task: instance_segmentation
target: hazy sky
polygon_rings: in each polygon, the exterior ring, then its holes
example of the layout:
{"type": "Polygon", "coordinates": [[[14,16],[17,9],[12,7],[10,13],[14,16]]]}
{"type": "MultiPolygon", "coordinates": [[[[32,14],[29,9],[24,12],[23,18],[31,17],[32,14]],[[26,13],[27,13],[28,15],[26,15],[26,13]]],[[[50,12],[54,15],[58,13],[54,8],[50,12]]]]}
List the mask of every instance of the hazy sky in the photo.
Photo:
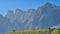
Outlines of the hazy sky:
{"type": "Polygon", "coordinates": [[[8,10],[16,10],[14,9],[18,8],[25,11],[29,9],[30,8],[35,8],[36,9],[41,6],[48,2],[56,5],[60,6],[60,0],[0,0],[0,14],[6,15],[4,14],[6,14],[8,10]]]}

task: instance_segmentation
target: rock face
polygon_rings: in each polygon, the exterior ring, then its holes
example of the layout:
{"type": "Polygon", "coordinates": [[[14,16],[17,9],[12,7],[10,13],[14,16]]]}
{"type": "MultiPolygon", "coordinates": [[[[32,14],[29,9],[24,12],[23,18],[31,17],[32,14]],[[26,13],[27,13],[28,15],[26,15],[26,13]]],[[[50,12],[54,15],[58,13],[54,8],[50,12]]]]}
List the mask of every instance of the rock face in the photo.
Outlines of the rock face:
{"type": "Polygon", "coordinates": [[[3,34],[2,32],[6,33],[4,32],[10,32],[14,30],[15,28],[16,31],[27,30],[33,30],[46,29],[52,26],[60,24],[60,7],[49,3],[46,3],[45,5],[36,9],[30,9],[26,12],[23,11],[19,9],[15,9],[17,10],[15,11],[8,10],[8,13],[4,16],[0,15],[0,25],[1,23],[0,27],[1,25],[1,30],[0,31],[3,31],[1,32],[0,33],[3,34]]]}

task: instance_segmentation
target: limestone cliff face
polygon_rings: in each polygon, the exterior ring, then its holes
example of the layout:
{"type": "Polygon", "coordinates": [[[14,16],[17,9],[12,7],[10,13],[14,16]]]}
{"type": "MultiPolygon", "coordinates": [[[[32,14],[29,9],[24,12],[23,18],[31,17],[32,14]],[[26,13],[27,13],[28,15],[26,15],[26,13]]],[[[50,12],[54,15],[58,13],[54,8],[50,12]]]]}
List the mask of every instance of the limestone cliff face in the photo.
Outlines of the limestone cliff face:
{"type": "Polygon", "coordinates": [[[0,15],[0,22],[2,25],[1,24],[2,28],[0,29],[5,32],[5,29],[4,28],[8,29],[6,31],[11,31],[15,29],[16,31],[21,31],[21,30],[36,30],[36,29],[46,29],[52,26],[60,24],[60,7],[55,5],[53,5],[54,4],[46,3],[45,5],[42,6],[43,6],[36,9],[28,9],[28,11],[25,12],[20,9],[17,9],[15,11],[8,10],[8,13],[6,14],[6,16],[2,16],[2,15],[0,15]],[[8,26],[7,28],[6,26],[8,26]],[[5,27],[3,28],[3,27],[5,27]],[[4,30],[3,30],[4,29],[4,30]]]}

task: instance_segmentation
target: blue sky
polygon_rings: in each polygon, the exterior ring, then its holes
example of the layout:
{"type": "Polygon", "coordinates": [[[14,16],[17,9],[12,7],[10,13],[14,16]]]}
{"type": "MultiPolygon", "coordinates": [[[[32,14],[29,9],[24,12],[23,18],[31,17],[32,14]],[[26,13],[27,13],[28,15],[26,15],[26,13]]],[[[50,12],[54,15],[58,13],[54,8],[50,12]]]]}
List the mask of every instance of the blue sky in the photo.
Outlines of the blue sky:
{"type": "Polygon", "coordinates": [[[56,5],[60,6],[60,0],[0,0],[0,14],[6,15],[4,14],[6,14],[8,10],[16,10],[14,9],[18,8],[24,11],[29,10],[27,9],[32,8],[36,9],[41,6],[48,2],[56,5]]]}

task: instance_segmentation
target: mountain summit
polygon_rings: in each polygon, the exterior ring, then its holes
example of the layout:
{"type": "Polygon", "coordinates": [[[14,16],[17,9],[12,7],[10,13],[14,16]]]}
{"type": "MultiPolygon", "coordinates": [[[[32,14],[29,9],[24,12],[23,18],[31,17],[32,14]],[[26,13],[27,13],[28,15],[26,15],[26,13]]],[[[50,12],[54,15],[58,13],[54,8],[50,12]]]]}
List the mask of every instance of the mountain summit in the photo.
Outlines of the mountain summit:
{"type": "Polygon", "coordinates": [[[52,5],[52,4],[47,2],[45,5],[52,5]]]}

